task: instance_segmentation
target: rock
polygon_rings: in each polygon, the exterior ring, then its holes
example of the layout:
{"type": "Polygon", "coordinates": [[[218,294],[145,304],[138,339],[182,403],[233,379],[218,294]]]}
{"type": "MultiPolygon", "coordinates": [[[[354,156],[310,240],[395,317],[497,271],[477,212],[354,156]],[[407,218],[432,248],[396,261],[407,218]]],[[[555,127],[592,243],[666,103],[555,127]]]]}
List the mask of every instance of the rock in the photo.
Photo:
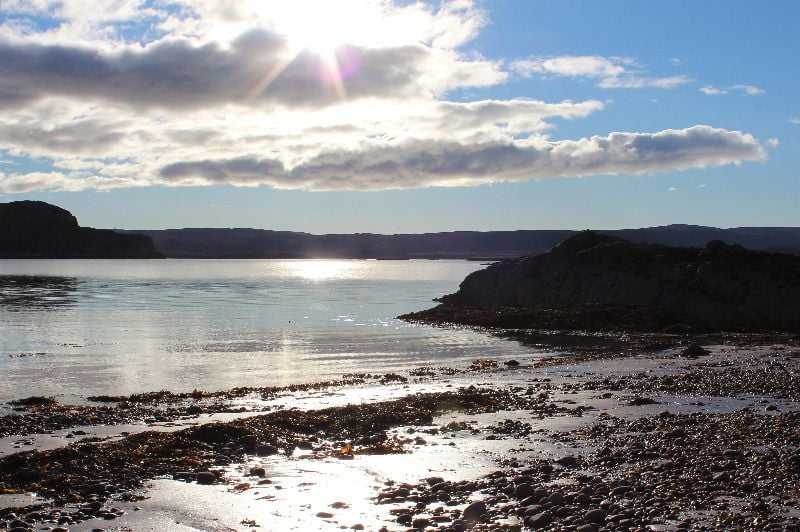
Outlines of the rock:
{"type": "Polygon", "coordinates": [[[661,404],[653,399],[648,397],[633,397],[628,403],[629,406],[642,406],[646,405],[661,404]]]}
{"type": "Polygon", "coordinates": [[[259,456],[269,456],[274,455],[279,453],[278,448],[273,445],[269,444],[261,444],[256,447],[256,454],[259,456]]]}
{"type": "Polygon", "coordinates": [[[729,482],[731,479],[730,474],[727,472],[718,472],[713,475],[712,480],[716,482],[729,482]]]}
{"type": "Polygon", "coordinates": [[[451,483],[443,481],[441,481],[431,486],[431,489],[430,487],[431,492],[435,493],[439,491],[448,491],[451,487],[451,483]]]}
{"type": "Polygon", "coordinates": [[[353,525],[350,527],[352,530],[364,530],[364,525],[362,524],[358,523],[353,525]]]}
{"type": "Polygon", "coordinates": [[[535,505],[530,505],[524,508],[523,516],[527,517],[535,515],[543,511],[543,506],[538,504],[533,504],[535,505]]]}
{"type": "Polygon", "coordinates": [[[183,471],[178,471],[173,474],[173,480],[181,480],[189,482],[196,479],[196,474],[191,472],[183,471]]]}
{"type": "Polygon", "coordinates": [[[574,319],[580,320],[581,329],[659,331],[678,326],[686,331],[730,326],[800,332],[800,257],[784,254],[747,251],[741,247],[712,243],[701,249],[637,243],[587,230],[565,240],[546,253],[493,264],[466,277],[457,293],[440,298],[443,309],[489,309],[495,324],[500,320],[495,309],[517,309],[506,314],[511,317],[517,316],[521,323],[505,324],[517,328],[532,327],[531,322],[553,328],[576,329],[574,319]]]}
{"type": "Polygon", "coordinates": [[[463,510],[462,515],[462,519],[467,522],[474,522],[479,520],[482,515],[486,513],[487,509],[486,503],[483,501],[475,501],[470,504],[463,510]]]}
{"type": "Polygon", "coordinates": [[[212,484],[216,481],[216,477],[213,472],[206,471],[196,473],[196,479],[198,484],[212,484]]]}
{"type": "Polygon", "coordinates": [[[574,466],[578,463],[578,459],[576,456],[568,455],[557,459],[557,463],[565,467],[570,467],[574,466]]]}
{"type": "Polygon", "coordinates": [[[515,491],[515,496],[519,499],[523,499],[531,496],[534,491],[532,485],[528,483],[524,483],[516,486],[515,491]]]}
{"type": "Polygon", "coordinates": [[[706,356],[711,353],[705,349],[697,343],[693,343],[681,351],[682,356],[694,358],[695,357],[706,356]]]}
{"type": "Polygon", "coordinates": [[[430,526],[431,522],[428,518],[420,517],[421,518],[417,518],[412,521],[412,528],[417,529],[422,529],[426,528],[430,526]]]}
{"type": "Polygon", "coordinates": [[[255,452],[259,443],[258,438],[254,435],[245,435],[238,439],[237,443],[243,447],[249,452],[255,452]]]}
{"type": "Polygon", "coordinates": [[[597,508],[588,511],[584,514],[585,519],[591,522],[596,524],[601,525],[605,522],[607,514],[604,510],[597,508]]]}
{"type": "Polygon", "coordinates": [[[249,470],[249,474],[252,476],[260,477],[262,478],[266,476],[266,471],[264,467],[253,467],[249,470]]]}
{"type": "Polygon", "coordinates": [[[334,515],[333,513],[322,511],[321,511],[316,514],[316,517],[324,519],[329,519],[333,517],[334,515]]]}
{"type": "Polygon", "coordinates": [[[506,361],[504,364],[509,367],[516,367],[520,365],[520,364],[518,361],[514,360],[508,360],[510,361],[506,361]]]}
{"type": "Polygon", "coordinates": [[[560,491],[555,491],[549,495],[548,500],[551,504],[559,505],[563,504],[564,498],[563,493],[560,491]]]}
{"type": "Polygon", "coordinates": [[[553,516],[549,511],[545,511],[537,514],[533,516],[528,517],[525,521],[526,525],[535,528],[540,528],[548,526],[553,520],[553,516]]]}

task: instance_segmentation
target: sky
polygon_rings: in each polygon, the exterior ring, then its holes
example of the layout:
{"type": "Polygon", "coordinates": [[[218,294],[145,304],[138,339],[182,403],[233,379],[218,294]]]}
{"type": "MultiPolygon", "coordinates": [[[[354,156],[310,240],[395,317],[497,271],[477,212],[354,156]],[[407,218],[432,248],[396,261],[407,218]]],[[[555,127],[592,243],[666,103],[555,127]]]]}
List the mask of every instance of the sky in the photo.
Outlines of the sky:
{"type": "Polygon", "coordinates": [[[411,233],[460,230],[627,228],[681,223],[718,226],[800,226],[800,48],[796,35],[800,1],[654,0],[507,0],[420,2],[379,0],[225,0],[0,0],[0,201],[43,200],[73,211],[82,225],[109,228],[249,227],[322,233],[411,233]]]}

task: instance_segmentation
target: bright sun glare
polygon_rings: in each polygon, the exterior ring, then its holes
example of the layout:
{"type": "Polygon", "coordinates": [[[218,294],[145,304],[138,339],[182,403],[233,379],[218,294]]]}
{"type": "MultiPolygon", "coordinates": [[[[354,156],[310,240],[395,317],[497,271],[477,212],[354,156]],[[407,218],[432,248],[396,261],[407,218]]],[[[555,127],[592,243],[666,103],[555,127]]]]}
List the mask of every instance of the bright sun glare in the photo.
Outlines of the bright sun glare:
{"type": "Polygon", "coordinates": [[[322,260],[305,261],[291,262],[287,263],[292,275],[308,280],[317,281],[339,278],[345,276],[357,267],[357,263],[350,261],[322,260]]]}
{"type": "Polygon", "coordinates": [[[285,35],[291,47],[297,50],[305,50],[322,55],[332,54],[336,48],[344,44],[376,44],[375,40],[380,39],[379,27],[381,16],[381,4],[373,0],[294,0],[290,2],[280,3],[283,7],[271,13],[275,18],[276,29],[285,35]]]}
{"type": "Polygon", "coordinates": [[[378,0],[295,0],[283,2],[265,2],[261,0],[252,0],[251,5],[256,15],[267,21],[286,38],[290,52],[282,61],[277,63],[251,91],[250,96],[255,96],[268,87],[300,53],[309,52],[319,56],[321,70],[321,80],[331,86],[342,101],[347,97],[343,79],[354,72],[357,67],[352,60],[341,65],[336,52],[344,44],[375,46],[385,41],[385,6],[378,0]]]}

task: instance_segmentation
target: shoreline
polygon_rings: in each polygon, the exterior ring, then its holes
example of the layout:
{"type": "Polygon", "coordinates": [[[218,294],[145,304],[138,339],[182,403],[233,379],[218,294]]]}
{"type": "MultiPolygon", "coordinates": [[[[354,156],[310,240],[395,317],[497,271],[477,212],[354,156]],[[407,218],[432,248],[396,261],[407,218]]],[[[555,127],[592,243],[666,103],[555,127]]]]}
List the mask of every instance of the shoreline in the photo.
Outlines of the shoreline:
{"type": "MultiPolygon", "coordinates": [[[[268,513],[282,507],[304,527],[404,530],[409,529],[543,529],[567,526],[588,532],[603,526],[632,530],[647,526],[673,531],[694,526],[751,529],[800,525],[797,509],[800,490],[800,398],[797,394],[800,351],[797,344],[757,346],[739,341],[739,345],[706,345],[711,354],[692,358],[680,355],[684,346],[673,343],[671,348],[620,354],[616,347],[548,360],[522,360],[506,366],[486,359],[461,368],[420,368],[401,374],[361,375],[340,381],[281,388],[235,389],[224,392],[184,394],[151,393],[87,409],[81,413],[104,412],[91,424],[71,428],[72,437],[49,435],[59,445],[36,451],[37,443],[4,450],[0,460],[1,523],[30,522],[75,530],[112,527],[147,528],[148,520],[185,519],[188,509],[180,505],[185,494],[223,494],[235,510],[222,511],[232,529],[270,528],[268,513]],[[316,500],[305,492],[323,485],[328,471],[359,481],[359,500],[316,500]],[[151,417],[122,418],[124,433],[115,433],[113,416],[128,409],[151,417]],[[33,491],[50,497],[44,501],[23,495],[33,491]],[[21,511],[19,501],[37,501],[21,511]],[[53,466],[75,461],[74,469],[53,466]],[[384,473],[365,477],[365,469],[384,473]]],[[[21,415],[63,421],[64,405],[35,399],[21,415]]],[[[215,528],[207,514],[198,528],[215,528]]],[[[38,441],[20,434],[2,440],[38,441]]]]}

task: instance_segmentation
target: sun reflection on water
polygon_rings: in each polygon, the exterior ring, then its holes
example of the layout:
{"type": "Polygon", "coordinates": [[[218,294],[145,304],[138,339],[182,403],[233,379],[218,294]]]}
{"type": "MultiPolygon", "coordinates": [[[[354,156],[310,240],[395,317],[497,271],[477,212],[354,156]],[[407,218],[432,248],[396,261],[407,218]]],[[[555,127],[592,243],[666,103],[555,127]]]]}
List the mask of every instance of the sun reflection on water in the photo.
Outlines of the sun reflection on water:
{"type": "Polygon", "coordinates": [[[296,262],[287,263],[290,275],[304,279],[316,281],[347,278],[350,277],[363,267],[358,262],[352,261],[328,260],[305,260],[296,262]]]}

